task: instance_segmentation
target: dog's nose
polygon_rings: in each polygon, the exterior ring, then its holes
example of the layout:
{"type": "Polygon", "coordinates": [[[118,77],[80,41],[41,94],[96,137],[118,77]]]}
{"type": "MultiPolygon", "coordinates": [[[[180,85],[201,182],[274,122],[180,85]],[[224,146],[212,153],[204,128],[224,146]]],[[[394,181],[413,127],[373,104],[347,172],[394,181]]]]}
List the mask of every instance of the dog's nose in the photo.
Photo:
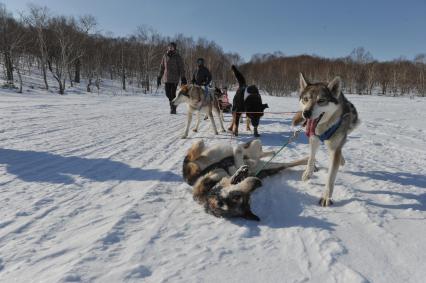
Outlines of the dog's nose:
{"type": "Polygon", "coordinates": [[[309,119],[311,117],[312,113],[312,111],[310,110],[304,110],[302,114],[305,119],[309,119]]]}

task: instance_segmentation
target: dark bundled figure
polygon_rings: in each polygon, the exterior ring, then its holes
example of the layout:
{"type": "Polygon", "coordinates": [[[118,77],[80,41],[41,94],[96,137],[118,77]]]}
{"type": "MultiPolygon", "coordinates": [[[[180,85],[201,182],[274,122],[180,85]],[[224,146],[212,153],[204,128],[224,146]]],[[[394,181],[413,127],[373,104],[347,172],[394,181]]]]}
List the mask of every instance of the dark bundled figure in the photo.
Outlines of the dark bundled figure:
{"type": "Polygon", "coordinates": [[[176,95],[176,90],[180,79],[182,85],[186,85],[187,81],[185,77],[185,72],[183,60],[179,53],[178,54],[176,43],[170,42],[167,48],[167,52],[163,55],[160,66],[160,70],[159,74],[157,78],[157,87],[161,86],[161,81],[164,74],[165,89],[166,95],[169,100],[170,110],[170,114],[176,114],[176,106],[172,102],[176,95]]]}
{"type": "Polygon", "coordinates": [[[258,88],[254,85],[247,86],[246,81],[244,77],[234,65],[231,66],[232,70],[238,82],[239,86],[238,90],[237,90],[233,100],[233,105],[232,109],[233,115],[232,123],[228,130],[232,132],[235,136],[238,136],[238,131],[239,121],[242,113],[246,113],[246,116],[250,119],[251,123],[254,128],[254,136],[259,138],[258,127],[260,119],[263,115],[264,109],[268,108],[268,104],[263,104],[258,88]]]}

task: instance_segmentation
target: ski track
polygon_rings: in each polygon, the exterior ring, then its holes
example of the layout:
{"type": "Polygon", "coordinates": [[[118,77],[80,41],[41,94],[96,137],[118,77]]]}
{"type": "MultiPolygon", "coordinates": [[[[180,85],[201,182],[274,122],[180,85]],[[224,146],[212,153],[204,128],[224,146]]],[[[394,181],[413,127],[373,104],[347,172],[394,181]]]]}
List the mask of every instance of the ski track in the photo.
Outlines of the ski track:
{"type": "MultiPolygon", "coordinates": [[[[203,121],[198,133],[191,132],[187,140],[180,139],[186,120],[184,106],[178,107],[178,115],[169,115],[164,95],[140,97],[20,95],[0,95],[0,282],[414,282],[421,282],[426,274],[423,264],[425,260],[426,172],[426,139],[422,122],[426,108],[424,99],[349,96],[360,112],[362,124],[350,137],[343,153],[347,162],[338,174],[334,196],[335,206],[321,209],[316,203],[324,189],[328,163],[324,145],[318,153],[319,170],[307,184],[299,181],[304,168],[296,168],[265,180],[263,187],[253,194],[252,207],[262,220],[258,223],[238,219],[232,220],[218,219],[205,213],[202,208],[192,200],[191,187],[181,181],[181,165],[186,149],[198,138],[208,139],[207,143],[226,142],[234,144],[251,139],[250,134],[244,132],[245,125],[241,125],[241,136],[236,139],[225,133],[213,137],[210,124],[203,121]],[[403,114],[395,115],[401,109],[407,112],[403,114]]],[[[291,116],[265,115],[261,123],[262,140],[266,147],[277,150],[290,133],[291,116]]],[[[306,137],[300,137],[297,144],[291,144],[277,159],[289,160],[303,156],[308,152],[306,137]]],[[[293,111],[297,106],[297,98],[263,97],[274,111],[293,111]]]]}

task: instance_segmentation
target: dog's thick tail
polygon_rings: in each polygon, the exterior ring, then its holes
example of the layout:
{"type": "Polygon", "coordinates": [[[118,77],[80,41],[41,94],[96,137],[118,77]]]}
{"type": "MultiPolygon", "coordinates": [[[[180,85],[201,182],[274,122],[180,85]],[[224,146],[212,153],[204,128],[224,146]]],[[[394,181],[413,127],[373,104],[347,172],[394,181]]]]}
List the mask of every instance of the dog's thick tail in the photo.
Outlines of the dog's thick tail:
{"type": "Polygon", "coordinates": [[[268,176],[274,175],[280,171],[288,168],[297,166],[302,165],[306,165],[309,157],[307,157],[287,163],[271,163],[267,164],[267,166],[258,173],[257,177],[262,179],[268,176]]]}
{"type": "Polygon", "coordinates": [[[232,65],[231,68],[238,82],[240,88],[241,87],[245,87],[246,85],[246,81],[244,77],[236,67],[235,65],[232,65]]]}

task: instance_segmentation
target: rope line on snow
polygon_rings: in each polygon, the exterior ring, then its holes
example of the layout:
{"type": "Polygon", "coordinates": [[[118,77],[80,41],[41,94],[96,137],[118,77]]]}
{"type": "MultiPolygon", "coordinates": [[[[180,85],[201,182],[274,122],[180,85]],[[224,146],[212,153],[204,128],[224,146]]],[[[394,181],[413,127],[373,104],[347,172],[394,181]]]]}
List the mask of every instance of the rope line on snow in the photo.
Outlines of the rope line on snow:
{"type": "Polygon", "coordinates": [[[298,112],[296,111],[290,111],[288,112],[236,112],[234,113],[241,114],[245,114],[243,113],[252,114],[288,114],[288,115],[292,114],[296,114],[298,112]]]}
{"type": "Polygon", "coordinates": [[[268,164],[289,144],[294,141],[298,138],[300,132],[304,130],[303,128],[299,128],[293,132],[292,136],[290,136],[280,149],[276,152],[274,154],[268,161],[264,162],[264,163],[257,171],[254,176],[257,176],[267,165],[268,164]]]}

